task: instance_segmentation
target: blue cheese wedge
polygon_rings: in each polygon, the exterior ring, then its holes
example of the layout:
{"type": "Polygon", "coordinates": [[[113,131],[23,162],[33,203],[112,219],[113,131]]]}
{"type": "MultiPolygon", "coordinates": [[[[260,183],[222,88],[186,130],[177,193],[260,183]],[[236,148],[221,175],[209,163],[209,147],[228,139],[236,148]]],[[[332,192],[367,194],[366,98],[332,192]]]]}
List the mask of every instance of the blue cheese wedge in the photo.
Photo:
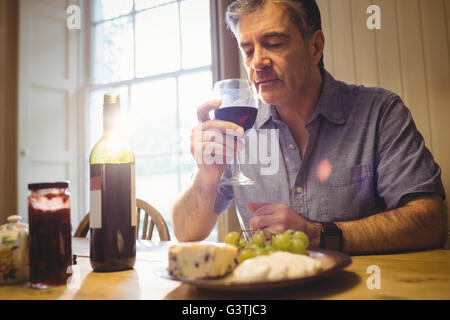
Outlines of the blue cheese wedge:
{"type": "Polygon", "coordinates": [[[215,278],[222,277],[234,270],[238,263],[237,258],[239,250],[235,247],[227,244],[221,243],[188,242],[174,245],[169,248],[169,261],[168,272],[173,276],[179,278],[195,279],[208,278],[215,278]]]}

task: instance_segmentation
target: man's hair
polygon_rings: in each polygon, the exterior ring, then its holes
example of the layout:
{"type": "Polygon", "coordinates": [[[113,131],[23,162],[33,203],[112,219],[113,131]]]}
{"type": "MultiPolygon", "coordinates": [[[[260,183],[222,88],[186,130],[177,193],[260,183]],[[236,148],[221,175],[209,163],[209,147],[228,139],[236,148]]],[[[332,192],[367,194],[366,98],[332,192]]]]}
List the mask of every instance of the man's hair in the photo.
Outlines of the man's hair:
{"type": "MultiPolygon", "coordinates": [[[[264,5],[270,1],[287,9],[290,15],[291,20],[298,28],[300,32],[305,39],[310,39],[314,32],[321,29],[321,18],[320,11],[315,0],[237,0],[228,6],[225,19],[228,27],[236,36],[237,34],[238,23],[241,17],[264,7],[264,5]]],[[[321,71],[324,68],[323,61],[323,55],[318,65],[321,71]]]]}

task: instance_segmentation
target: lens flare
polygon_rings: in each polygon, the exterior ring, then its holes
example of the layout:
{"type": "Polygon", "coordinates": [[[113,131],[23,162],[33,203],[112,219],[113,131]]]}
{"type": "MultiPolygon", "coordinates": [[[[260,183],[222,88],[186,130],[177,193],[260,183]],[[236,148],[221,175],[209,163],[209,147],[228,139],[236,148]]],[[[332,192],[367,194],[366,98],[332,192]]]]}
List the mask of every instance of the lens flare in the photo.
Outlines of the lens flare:
{"type": "Polygon", "coordinates": [[[332,167],[330,163],[327,159],[325,159],[320,162],[317,168],[317,170],[316,174],[319,181],[322,182],[327,181],[330,176],[332,171],[332,167]]]}

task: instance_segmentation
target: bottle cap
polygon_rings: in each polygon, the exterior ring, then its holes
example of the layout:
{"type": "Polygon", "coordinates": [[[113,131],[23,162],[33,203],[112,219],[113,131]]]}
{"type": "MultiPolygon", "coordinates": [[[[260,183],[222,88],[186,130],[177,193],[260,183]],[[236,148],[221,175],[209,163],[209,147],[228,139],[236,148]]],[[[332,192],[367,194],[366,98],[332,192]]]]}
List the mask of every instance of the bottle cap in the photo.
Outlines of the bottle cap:
{"type": "Polygon", "coordinates": [[[120,96],[118,94],[110,93],[104,95],[104,104],[120,104],[120,96]]]}

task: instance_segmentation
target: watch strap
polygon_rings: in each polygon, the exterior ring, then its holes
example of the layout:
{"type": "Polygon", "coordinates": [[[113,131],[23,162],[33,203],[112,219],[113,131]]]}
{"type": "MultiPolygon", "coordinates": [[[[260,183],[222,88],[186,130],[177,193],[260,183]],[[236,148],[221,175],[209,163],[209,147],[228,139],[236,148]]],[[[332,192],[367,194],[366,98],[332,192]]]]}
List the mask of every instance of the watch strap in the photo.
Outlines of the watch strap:
{"type": "Polygon", "coordinates": [[[324,230],[328,231],[329,230],[331,231],[336,230],[340,230],[334,222],[321,222],[322,227],[323,225],[324,230]]]}
{"type": "Polygon", "coordinates": [[[329,249],[338,251],[342,251],[343,243],[343,239],[342,232],[335,223],[331,222],[321,222],[322,228],[323,228],[320,235],[320,248],[325,249],[329,249]]]}

